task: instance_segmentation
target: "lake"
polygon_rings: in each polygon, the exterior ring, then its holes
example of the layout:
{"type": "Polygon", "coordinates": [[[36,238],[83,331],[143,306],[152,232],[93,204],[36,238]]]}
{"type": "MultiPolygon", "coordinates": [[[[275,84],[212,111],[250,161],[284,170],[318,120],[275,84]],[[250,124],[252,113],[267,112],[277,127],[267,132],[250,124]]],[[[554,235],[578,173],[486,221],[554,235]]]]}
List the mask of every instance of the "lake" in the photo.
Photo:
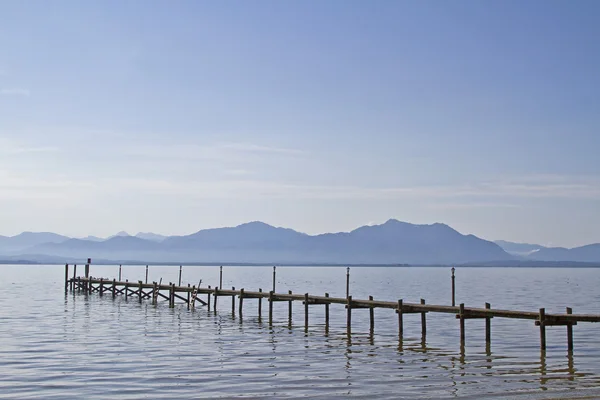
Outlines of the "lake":
{"type": "MultiPolygon", "coordinates": [[[[288,327],[287,302],[274,303],[274,324],[270,328],[266,320],[267,302],[263,302],[263,321],[258,321],[257,300],[245,299],[243,318],[231,314],[231,299],[220,296],[216,313],[199,306],[191,312],[183,303],[170,310],[165,300],[156,305],[132,298],[64,293],[64,266],[0,266],[0,398],[91,399],[229,398],[234,397],[265,398],[502,398],[535,399],[600,396],[600,343],[600,324],[582,323],[574,327],[574,353],[568,354],[565,327],[547,327],[547,352],[540,352],[539,329],[532,321],[493,318],[491,351],[486,351],[484,320],[467,320],[465,350],[460,349],[459,322],[453,315],[428,313],[426,343],[421,343],[420,314],[405,314],[403,346],[399,347],[396,315],[393,310],[375,309],[375,335],[369,335],[369,310],[353,310],[351,339],[346,336],[346,313],[343,305],[331,305],[329,334],[324,330],[324,306],[310,306],[310,328],[305,334],[303,304],[295,302],[292,328],[288,327]]],[[[600,313],[600,269],[526,268],[456,268],[456,302],[479,308],[489,301],[493,308],[535,311],[544,306],[547,313],[564,313],[566,307],[572,307],[574,313],[600,313]]],[[[373,297],[379,300],[418,302],[421,297],[431,304],[451,304],[450,268],[352,267],[350,293],[355,298],[373,297]]],[[[324,294],[345,297],[345,267],[277,267],[277,292],[324,294]]],[[[271,289],[272,267],[224,267],[223,288],[271,289]]],[[[218,286],[219,267],[184,267],[182,283],[218,286]]],[[[149,281],[177,282],[179,267],[149,267],[149,281]]],[[[145,266],[123,266],[123,280],[137,281],[144,278],[145,266]]],[[[91,276],[117,278],[118,266],[91,266],[91,276]]]]}

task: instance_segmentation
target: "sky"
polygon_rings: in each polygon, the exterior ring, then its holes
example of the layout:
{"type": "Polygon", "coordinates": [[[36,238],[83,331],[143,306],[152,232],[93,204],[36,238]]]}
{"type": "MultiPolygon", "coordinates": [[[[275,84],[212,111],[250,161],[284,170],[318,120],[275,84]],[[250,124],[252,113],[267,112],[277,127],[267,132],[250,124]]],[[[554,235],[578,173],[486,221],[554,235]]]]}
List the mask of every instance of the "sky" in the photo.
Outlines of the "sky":
{"type": "Polygon", "coordinates": [[[499,239],[571,247],[600,241],[600,23],[600,1],[375,1],[332,0],[278,1],[93,1],[0,1],[0,235],[14,235],[24,231],[51,231],[72,236],[107,236],[119,231],[149,231],[170,235],[258,220],[308,233],[345,231],[393,218],[413,223],[445,223],[464,233],[492,240],[499,239]]]}

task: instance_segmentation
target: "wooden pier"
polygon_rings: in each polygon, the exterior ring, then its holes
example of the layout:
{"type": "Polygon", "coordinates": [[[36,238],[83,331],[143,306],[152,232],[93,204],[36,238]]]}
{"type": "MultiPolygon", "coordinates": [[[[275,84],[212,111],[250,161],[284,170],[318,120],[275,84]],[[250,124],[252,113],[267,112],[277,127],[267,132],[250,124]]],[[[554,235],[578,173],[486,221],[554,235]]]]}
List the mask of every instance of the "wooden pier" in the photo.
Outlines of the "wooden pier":
{"type": "MultiPolygon", "coordinates": [[[[218,298],[223,297],[231,297],[232,315],[236,310],[236,297],[238,301],[238,313],[242,316],[244,303],[250,300],[257,300],[258,317],[262,319],[262,303],[264,298],[268,303],[268,324],[273,325],[273,306],[275,302],[288,302],[288,320],[290,327],[292,322],[292,305],[295,300],[304,304],[304,329],[308,332],[309,324],[309,306],[321,305],[325,307],[325,331],[329,330],[330,304],[343,304],[346,310],[347,334],[352,335],[352,310],[369,309],[370,321],[370,331],[374,332],[374,308],[392,309],[398,316],[398,340],[403,341],[403,322],[405,314],[420,314],[422,336],[425,341],[427,329],[427,313],[437,313],[454,314],[459,321],[461,347],[465,345],[466,335],[465,321],[469,319],[485,319],[485,340],[488,347],[491,343],[491,318],[504,318],[532,320],[540,331],[540,348],[546,350],[546,326],[565,326],[567,330],[567,343],[569,352],[573,350],[573,327],[580,322],[600,322],[600,314],[574,314],[571,308],[567,307],[565,314],[548,314],[543,307],[536,311],[522,311],[494,309],[486,302],[484,308],[449,305],[426,304],[425,300],[421,298],[420,303],[407,303],[400,299],[393,301],[375,300],[372,295],[367,299],[356,299],[349,295],[349,268],[347,274],[345,298],[330,297],[328,293],[321,295],[283,293],[275,293],[275,267],[273,267],[273,290],[265,293],[261,288],[256,291],[247,291],[243,288],[237,290],[233,286],[230,290],[220,287],[181,286],[181,266],[179,273],[179,284],[156,282],[148,283],[148,267],[146,267],[146,281],[129,282],[121,280],[121,268],[119,268],[119,279],[96,278],[89,275],[89,259],[83,276],[77,276],[75,265],[73,275],[69,276],[69,264],[65,265],[65,292],[69,291],[112,296],[122,295],[127,299],[131,297],[140,301],[149,300],[154,304],[162,300],[168,301],[169,307],[173,308],[178,300],[189,308],[194,308],[198,303],[216,311],[218,298]]],[[[455,283],[454,268],[452,268],[452,304],[455,303],[455,283]]],[[[222,287],[222,268],[221,266],[219,283],[222,287]]]]}

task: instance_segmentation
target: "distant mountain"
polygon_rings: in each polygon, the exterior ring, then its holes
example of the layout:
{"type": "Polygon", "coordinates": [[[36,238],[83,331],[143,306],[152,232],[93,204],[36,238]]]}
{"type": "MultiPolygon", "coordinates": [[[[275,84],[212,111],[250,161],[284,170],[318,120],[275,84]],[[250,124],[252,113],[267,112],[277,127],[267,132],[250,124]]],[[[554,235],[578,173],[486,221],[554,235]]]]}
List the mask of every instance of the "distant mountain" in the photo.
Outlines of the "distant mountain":
{"type": "Polygon", "coordinates": [[[68,237],[48,232],[24,232],[20,234],[12,237],[0,236],[0,252],[5,253],[9,253],[18,252],[30,247],[45,243],[61,243],[70,239],[68,237]]]}
{"type": "Polygon", "coordinates": [[[114,235],[109,236],[107,239],[111,239],[117,237],[127,237],[131,236],[130,234],[124,231],[120,231],[114,235]]]}
{"type": "Polygon", "coordinates": [[[510,254],[521,256],[528,256],[535,252],[539,251],[540,249],[544,249],[545,247],[537,244],[519,243],[512,242],[501,240],[496,240],[494,243],[498,244],[501,248],[510,254]]]}
{"type": "Polygon", "coordinates": [[[99,237],[93,236],[88,236],[84,238],[81,238],[81,240],[93,241],[96,242],[104,241],[105,239],[99,237]]]}
{"type": "Polygon", "coordinates": [[[160,235],[158,234],[147,232],[148,233],[140,232],[135,235],[135,237],[142,239],[158,242],[162,242],[163,240],[167,238],[167,236],[160,235]]]}
{"type": "Polygon", "coordinates": [[[534,260],[549,261],[562,261],[585,262],[600,262],[600,244],[592,244],[584,246],[570,249],[557,247],[551,248],[544,248],[532,254],[527,258],[534,260]]]}
{"type": "Polygon", "coordinates": [[[389,219],[384,225],[364,226],[351,232],[326,234],[312,236],[289,229],[274,227],[261,222],[252,222],[233,227],[202,230],[190,235],[169,237],[160,242],[129,236],[116,236],[102,242],[73,239],[60,243],[41,244],[26,250],[30,254],[43,254],[66,257],[144,260],[151,262],[161,261],[283,264],[287,263],[386,264],[446,264],[509,260],[513,258],[496,244],[470,235],[463,235],[445,224],[416,225],[389,219]]]}

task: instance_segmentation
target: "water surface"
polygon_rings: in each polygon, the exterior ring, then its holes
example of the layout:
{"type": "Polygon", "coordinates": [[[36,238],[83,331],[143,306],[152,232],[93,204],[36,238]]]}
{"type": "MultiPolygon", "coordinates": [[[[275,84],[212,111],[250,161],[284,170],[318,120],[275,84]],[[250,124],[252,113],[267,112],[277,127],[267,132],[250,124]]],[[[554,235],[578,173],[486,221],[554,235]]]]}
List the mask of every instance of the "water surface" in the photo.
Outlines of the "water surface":
{"type": "MultiPolygon", "coordinates": [[[[484,320],[466,320],[466,347],[461,351],[458,322],[453,315],[428,314],[426,341],[421,340],[420,315],[405,315],[404,342],[398,345],[396,316],[393,310],[375,310],[375,333],[370,335],[368,310],[354,310],[351,339],[346,336],[346,317],[344,305],[331,305],[329,332],[324,331],[324,306],[310,306],[310,329],[305,333],[303,304],[295,302],[292,328],[288,326],[286,302],[274,303],[274,326],[258,319],[257,300],[245,299],[243,316],[231,314],[231,298],[220,297],[216,314],[201,306],[190,312],[183,303],[170,310],[164,301],[155,306],[132,298],[64,293],[64,266],[0,266],[0,398],[92,399],[99,398],[137,399],[142,398],[296,398],[300,397],[355,398],[557,398],[600,395],[594,388],[600,387],[600,324],[581,323],[574,328],[575,352],[567,353],[566,327],[547,327],[547,351],[539,351],[539,330],[532,321],[492,319],[492,348],[485,347],[484,320]]],[[[544,306],[547,313],[563,312],[568,305],[577,313],[600,313],[600,269],[520,268],[457,268],[457,302],[478,307],[489,301],[493,307],[534,311],[544,306]]],[[[450,272],[448,268],[360,268],[351,269],[351,293],[354,297],[411,302],[424,298],[428,303],[449,304],[451,299],[450,272]]],[[[278,267],[276,291],[345,296],[345,268],[330,267],[278,267]]],[[[272,285],[272,267],[225,267],[223,286],[268,291],[272,285]]],[[[218,286],[219,267],[183,267],[183,283],[218,286]]],[[[149,281],[177,282],[179,267],[149,267],[149,281]]],[[[144,278],[145,267],[123,266],[123,279],[134,281],[144,278]]],[[[91,275],[113,278],[118,276],[118,266],[92,266],[91,275]]],[[[267,311],[267,302],[263,302],[263,317],[267,311]]]]}

